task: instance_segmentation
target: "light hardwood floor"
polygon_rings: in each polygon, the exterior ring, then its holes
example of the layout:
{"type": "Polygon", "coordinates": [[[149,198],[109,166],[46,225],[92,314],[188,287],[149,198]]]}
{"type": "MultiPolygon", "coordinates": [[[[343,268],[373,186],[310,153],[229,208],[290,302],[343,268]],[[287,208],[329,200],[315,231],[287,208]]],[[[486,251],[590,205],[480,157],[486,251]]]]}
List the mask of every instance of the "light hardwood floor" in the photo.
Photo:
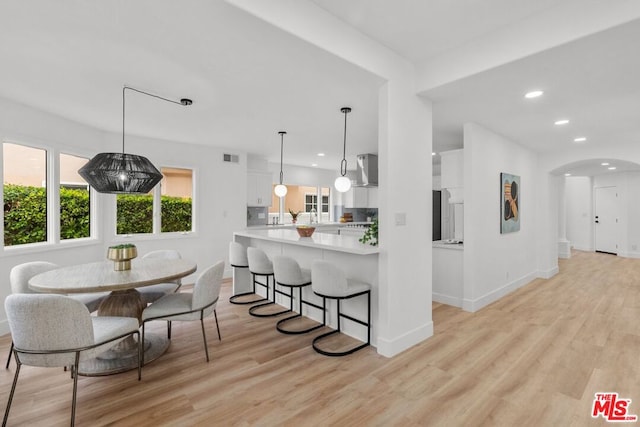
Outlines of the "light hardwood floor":
{"type": "MultiPolygon", "coordinates": [[[[389,360],[369,348],[342,359],[319,356],[309,346],[314,333],[303,336],[286,336],[275,331],[275,319],[259,319],[247,315],[247,307],[228,304],[229,283],[225,284],[218,309],[223,342],[218,342],[212,317],[207,322],[211,363],[206,364],[198,322],[175,322],[169,352],[144,368],[142,382],[137,382],[135,372],[96,378],[80,377],[76,424],[88,426],[117,425],[154,426],[228,425],[291,426],[353,425],[400,426],[570,426],[605,425],[603,419],[593,420],[590,415],[594,393],[608,391],[633,400],[629,411],[640,416],[640,260],[624,259],[610,255],[576,252],[570,260],[560,260],[560,273],[549,280],[537,280],[474,314],[448,306],[433,303],[434,337],[389,360]]],[[[63,370],[23,367],[8,425],[48,426],[69,424],[72,382],[63,370]]],[[[10,369],[0,371],[0,399],[5,405],[15,368],[13,361],[10,369]]],[[[0,355],[6,356],[10,342],[9,336],[0,338],[0,355]]],[[[164,324],[151,325],[164,332],[164,324]]]]}

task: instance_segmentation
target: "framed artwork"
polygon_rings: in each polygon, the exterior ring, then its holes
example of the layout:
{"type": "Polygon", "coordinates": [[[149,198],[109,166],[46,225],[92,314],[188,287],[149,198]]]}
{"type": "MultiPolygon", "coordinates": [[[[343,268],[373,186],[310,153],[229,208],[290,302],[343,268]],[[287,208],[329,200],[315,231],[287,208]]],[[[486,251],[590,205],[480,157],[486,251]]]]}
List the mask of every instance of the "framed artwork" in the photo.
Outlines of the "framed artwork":
{"type": "Polygon", "coordinates": [[[520,202],[521,198],[520,191],[520,176],[504,173],[500,173],[500,189],[501,207],[500,230],[501,234],[515,232],[520,230],[520,202]]]}

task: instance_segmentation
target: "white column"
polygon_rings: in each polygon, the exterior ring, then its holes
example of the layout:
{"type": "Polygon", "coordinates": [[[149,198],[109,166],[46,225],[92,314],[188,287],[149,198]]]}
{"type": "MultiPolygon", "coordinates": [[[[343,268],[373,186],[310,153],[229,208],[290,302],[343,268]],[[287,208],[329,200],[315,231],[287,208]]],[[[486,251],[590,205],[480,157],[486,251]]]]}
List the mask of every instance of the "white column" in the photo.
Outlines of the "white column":
{"type": "Polygon", "coordinates": [[[428,195],[432,186],[431,136],[432,118],[431,103],[415,95],[410,75],[391,79],[380,89],[379,106],[379,223],[380,245],[379,266],[379,284],[378,353],[390,357],[433,335],[433,326],[431,313],[432,291],[432,247],[431,243],[432,201],[428,195]]]}
{"type": "Polygon", "coordinates": [[[570,242],[567,240],[566,231],[567,214],[566,205],[567,202],[565,193],[566,189],[566,177],[559,179],[560,185],[558,188],[558,258],[571,258],[570,242]]]}

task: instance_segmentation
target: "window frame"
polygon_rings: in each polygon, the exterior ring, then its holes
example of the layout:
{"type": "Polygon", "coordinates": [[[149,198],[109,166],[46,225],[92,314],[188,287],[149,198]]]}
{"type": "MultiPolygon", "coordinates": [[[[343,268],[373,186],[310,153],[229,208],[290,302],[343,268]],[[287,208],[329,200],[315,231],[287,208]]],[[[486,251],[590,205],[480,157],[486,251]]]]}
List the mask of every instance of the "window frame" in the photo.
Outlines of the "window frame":
{"type": "MultiPolygon", "coordinates": [[[[1,144],[7,143],[41,150],[45,150],[46,168],[46,193],[47,213],[46,217],[47,237],[45,241],[32,243],[8,246],[4,245],[4,215],[0,225],[0,232],[2,236],[2,255],[17,255],[27,253],[33,253],[49,251],[53,249],[59,249],[80,246],[92,245],[100,241],[98,222],[99,222],[100,202],[94,189],[90,186],[90,236],[76,239],[61,239],[60,232],[60,155],[63,154],[90,159],[91,155],[86,151],[65,146],[55,147],[50,143],[31,139],[7,137],[0,139],[1,144]]],[[[3,161],[0,165],[0,174],[4,180],[4,168],[3,161]]],[[[0,190],[0,194],[4,199],[4,185],[0,190]]]]}
{"type": "Polygon", "coordinates": [[[114,241],[129,241],[133,239],[146,241],[151,240],[169,238],[175,238],[179,236],[190,236],[197,237],[197,178],[197,168],[191,166],[161,165],[158,170],[169,169],[183,169],[191,171],[192,187],[191,210],[192,210],[191,227],[191,231],[169,232],[161,232],[161,185],[160,183],[153,188],[152,194],[153,198],[152,233],[122,234],[117,234],[117,202],[115,197],[114,200],[113,227],[114,241]]]}

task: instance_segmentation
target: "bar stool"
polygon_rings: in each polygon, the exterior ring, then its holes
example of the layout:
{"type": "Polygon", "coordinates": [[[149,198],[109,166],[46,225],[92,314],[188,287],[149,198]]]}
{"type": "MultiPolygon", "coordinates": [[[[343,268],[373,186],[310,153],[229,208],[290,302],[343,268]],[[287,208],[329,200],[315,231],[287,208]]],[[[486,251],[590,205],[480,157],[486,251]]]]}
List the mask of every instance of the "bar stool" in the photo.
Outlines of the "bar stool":
{"type": "Polygon", "coordinates": [[[256,310],[271,305],[275,305],[275,294],[278,293],[289,296],[288,295],[276,289],[273,267],[272,263],[269,259],[264,251],[258,248],[250,247],[247,250],[248,263],[249,269],[252,275],[254,290],[256,284],[266,288],[266,302],[252,306],[249,310],[249,314],[258,317],[270,317],[289,312],[290,310],[286,309],[281,311],[265,313],[257,313],[256,310]],[[270,278],[274,278],[273,291],[273,299],[269,301],[269,287],[270,278]],[[258,277],[264,277],[267,282],[264,283],[257,280],[258,277]]]}
{"type": "Polygon", "coordinates": [[[371,323],[371,286],[366,283],[346,278],[343,271],[330,262],[318,260],[313,262],[312,267],[312,286],[313,292],[323,298],[323,324],[326,325],[326,299],[335,299],[337,302],[337,329],[320,335],[314,338],[312,346],[315,351],[326,356],[344,356],[352,353],[370,345],[371,323]],[[340,352],[333,352],[322,349],[317,346],[322,340],[330,336],[341,332],[341,319],[342,317],[367,327],[367,342],[356,346],[346,351],[340,352]],[[367,294],[367,323],[340,312],[340,301],[367,294]]]}
{"type": "MultiPolygon", "coordinates": [[[[229,247],[229,262],[232,268],[249,268],[249,264],[247,255],[247,251],[243,245],[237,242],[231,241],[229,247]]],[[[230,303],[241,305],[247,305],[265,301],[268,299],[262,297],[249,300],[237,300],[239,298],[256,293],[255,286],[256,283],[254,279],[253,284],[253,290],[249,292],[245,292],[234,295],[229,298],[230,303]]]]}
{"type": "Polygon", "coordinates": [[[294,295],[294,289],[298,288],[298,303],[299,313],[285,318],[278,321],[275,328],[280,332],[287,334],[303,334],[323,327],[325,325],[321,324],[306,329],[298,330],[289,330],[284,328],[285,323],[297,318],[302,317],[302,303],[319,309],[323,309],[323,307],[302,299],[302,289],[311,285],[311,271],[308,269],[301,269],[299,265],[293,258],[286,256],[275,256],[273,259],[273,268],[275,275],[275,283],[280,286],[289,288],[290,311],[293,311],[294,295]]]}

